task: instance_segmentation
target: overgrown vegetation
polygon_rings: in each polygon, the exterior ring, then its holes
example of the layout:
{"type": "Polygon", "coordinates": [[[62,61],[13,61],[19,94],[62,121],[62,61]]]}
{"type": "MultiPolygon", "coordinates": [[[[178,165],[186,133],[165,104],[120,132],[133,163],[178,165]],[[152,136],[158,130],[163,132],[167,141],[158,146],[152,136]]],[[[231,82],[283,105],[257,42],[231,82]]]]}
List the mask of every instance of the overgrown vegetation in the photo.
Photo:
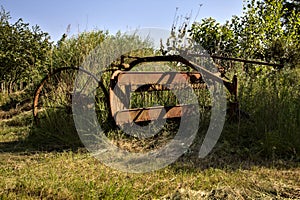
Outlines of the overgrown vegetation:
{"type": "MultiPolygon", "coordinates": [[[[161,54],[174,53],[174,49],[184,51],[182,45],[187,35],[191,36],[196,43],[193,47],[200,45],[212,55],[241,58],[283,64],[281,68],[219,60],[214,61],[225,68],[227,77],[231,79],[236,74],[238,78],[238,93],[239,109],[234,116],[228,116],[221,137],[213,151],[209,156],[201,160],[197,156],[199,145],[209,121],[210,113],[205,110],[202,114],[201,129],[197,138],[191,149],[174,164],[157,172],[136,175],[121,173],[105,167],[87,153],[77,135],[72,116],[70,105],[75,73],[67,71],[49,80],[42,90],[40,120],[38,126],[34,124],[31,114],[32,95],[36,86],[46,74],[58,68],[81,66],[92,51],[102,44],[109,56],[115,49],[107,41],[123,42],[125,50],[130,45],[143,45],[148,48],[131,52],[131,56],[159,55],[151,48],[151,44],[138,38],[121,34],[111,35],[106,31],[83,32],[71,37],[65,35],[55,44],[49,42],[49,35],[40,30],[38,26],[31,28],[21,19],[12,24],[9,23],[10,15],[2,8],[1,12],[0,39],[0,90],[0,180],[0,199],[21,198],[53,198],[66,199],[89,198],[127,199],[138,198],[144,199],[155,198],[209,199],[218,198],[232,199],[261,198],[298,198],[300,194],[299,182],[300,140],[300,14],[299,1],[277,0],[264,1],[246,0],[244,7],[243,16],[234,16],[231,21],[221,24],[212,18],[204,19],[200,22],[194,22],[189,30],[188,20],[178,28],[174,26],[171,31],[171,37],[161,54]]],[[[170,120],[158,135],[146,140],[127,137],[113,127],[108,115],[107,100],[101,89],[97,93],[97,109],[98,119],[106,125],[107,135],[114,139],[116,144],[129,151],[147,151],[163,144],[176,132],[177,122],[170,120]]],[[[169,91],[150,93],[134,93],[131,97],[131,108],[144,107],[160,104],[166,105],[176,103],[169,91]]],[[[209,98],[204,90],[197,90],[199,101],[207,103],[209,98]]],[[[104,86],[108,89],[111,72],[102,75],[104,86]]],[[[112,62],[109,68],[114,68],[120,60],[112,62]]],[[[113,58],[103,56],[103,63],[113,58]]],[[[166,69],[173,66],[168,62],[166,69]]],[[[154,67],[148,65],[148,70],[154,67]]],[[[138,67],[133,70],[143,70],[138,67]]]]}

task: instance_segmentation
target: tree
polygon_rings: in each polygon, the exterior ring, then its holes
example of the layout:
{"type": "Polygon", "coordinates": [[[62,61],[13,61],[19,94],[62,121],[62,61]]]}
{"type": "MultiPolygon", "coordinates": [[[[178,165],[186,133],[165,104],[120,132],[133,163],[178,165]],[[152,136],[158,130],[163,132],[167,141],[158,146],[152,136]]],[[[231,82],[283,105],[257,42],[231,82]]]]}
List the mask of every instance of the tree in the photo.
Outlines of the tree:
{"type": "Polygon", "coordinates": [[[295,67],[299,65],[300,51],[300,20],[299,1],[277,0],[246,0],[244,6],[244,11],[242,16],[234,16],[231,21],[221,25],[211,18],[202,20],[202,23],[194,23],[191,30],[192,35],[197,42],[212,53],[219,54],[226,54],[240,57],[248,59],[258,59],[263,61],[280,63],[291,67],[295,67]]]}
{"type": "Polygon", "coordinates": [[[195,40],[195,42],[199,43],[200,45],[212,55],[234,56],[236,51],[237,46],[237,42],[235,38],[234,39],[234,34],[233,30],[230,29],[230,25],[228,22],[222,26],[219,22],[218,24],[215,19],[211,18],[206,18],[208,19],[203,19],[201,23],[197,23],[192,24],[191,33],[191,34],[195,40]]]}
{"type": "Polygon", "coordinates": [[[11,93],[16,83],[21,83],[25,82],[27,84],[34,83],[40,75],[42,71],[45,71],[48,59],[48,54],[51,48],[50,38],[48,34],[41,31],[37,25],[30,28],[28,23],[24,23],[22,19],[17,20],[13,25],[9,23],[10,18],[10,14],[3,9],[5,8],[1,8],[0,15],[0,78],[2,83],[6,83],[6,89],[11,93]]]}

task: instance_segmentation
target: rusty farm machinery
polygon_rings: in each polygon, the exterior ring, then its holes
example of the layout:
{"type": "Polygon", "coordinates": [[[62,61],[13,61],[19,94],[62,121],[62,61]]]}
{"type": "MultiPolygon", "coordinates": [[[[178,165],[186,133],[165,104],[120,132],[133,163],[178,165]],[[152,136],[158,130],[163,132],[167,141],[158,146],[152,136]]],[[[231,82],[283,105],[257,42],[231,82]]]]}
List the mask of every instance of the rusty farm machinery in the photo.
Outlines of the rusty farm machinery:
{"type": "MultiPolygon", "coordinates": [[[[105,77],[99,77],[85,69],[78,67],[70,67],[60,68],[53,70],[43,79],[35,90],[33,102],[33,114],[35,122],[39,123],[39,120],[55,110],[60,116],[62,109],[64,113],[72,114],[71,106],[72,100],[75,96],[73,87],[76,73],[80,72],[85,74],[98,83],[98,89],[101,93],[100,98],[95,97],[95,102],[86,102],[86,104],[92,104],[100,100],[106,110],[109,121],[115,125],[121,126],[125,124],[136,123],[140,123],[163,119],[176,119],[182,117],[183,113],[187,114],[195,108],[193,104],[180,104],[176,99],[169,88],[178,88],[183,91],[187,84],[194,90],[202,91],[207,89],[206,79],[212,79],[222,84],[226,89],[228,96],[228,106],[229,115],[232,115],[239,110],[238,93],[238,82],[236,74],[230,79],[226,78],[226,69],[222,66],[214,73],[201,66],[190,61],[179,55],[166,55],[164,56],[134,57],[132,56],[121,56],[119,62],[106,70],[102,73],[105,77]],[[176,66],[181,65],[183,70],[172,71],[166,70],[142,71],[137,67],[149,62],[154,66],[157,64],[166,63],[176,66]]],[[[255,61],[217,56],[211,56],[212,59],[229,60],[238,62],[281,67],[281,65],[255,61]]],[[[207,104],[202,107],[209,110],[211,105],[207,104]]]]}

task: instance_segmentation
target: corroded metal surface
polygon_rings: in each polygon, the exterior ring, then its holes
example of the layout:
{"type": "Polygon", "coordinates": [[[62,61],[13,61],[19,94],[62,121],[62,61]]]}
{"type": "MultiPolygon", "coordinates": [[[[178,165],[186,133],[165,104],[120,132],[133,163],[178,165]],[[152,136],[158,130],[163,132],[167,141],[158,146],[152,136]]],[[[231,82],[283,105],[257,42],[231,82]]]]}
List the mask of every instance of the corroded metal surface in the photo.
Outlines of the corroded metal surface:
{"type": "MultiPolygon", "coordinates": [[[[213,73],[202,67],[178,55],[168,55],[166,56],[139,57],[121,56],[121,63],[108,70],[113,72],[110,81],[109,88],[106,88],[102,82],[102,80],[98,80],[96,76],[81,68],[77,67],[69,67],[57,69],[48,74],[40,83],[36,89],[34,94],[33,105],[33,115],[36,122],[38,118],[39,100],[43,88],[47,82],[51,77],[68,70],[81,71],[94,78],[99,84],[99,88],[103,91],[106,98],[107,107],[110,112],[110,117],[115,117],[116,124],[128,123],[153,120],[161,118],[175,118],[183,116],[182,109],[193,109],[188,105],[159,106],[140,108],[133,108],[129,109],[130,94],[135,93],[162,91],[170,90],[170,88],[185,87],[187,82],[192,89],[207,89],[203,76],[214,81],[222,82],[229,93],[232,96],[230,104],[230,110],[238,110],[239,106],[237,97],[238,87],[237,75],[234,75],[232,80],[228,80],[224,76],[226,70],[225,68],[219,69],[219,73],[213,73]],[[180,63],[190,68],[192,72],[130,72],[131,69],[142,63],[150,63],[169,62],[180,63]],[[125,58],[132,60],[129,62],[125,63],[125,58]],[[167,111],[163,115],[161,114],[163,110],[167,111]]],[[[246,63],[265,65],[281,68],[284,66],[283,65],[235,58],[230,58],[212,55],[210,58],[222,60],[228,60],[246,63]]],[[[201,57],[206,55],[190,55],[192,56],[201,57]]]]}

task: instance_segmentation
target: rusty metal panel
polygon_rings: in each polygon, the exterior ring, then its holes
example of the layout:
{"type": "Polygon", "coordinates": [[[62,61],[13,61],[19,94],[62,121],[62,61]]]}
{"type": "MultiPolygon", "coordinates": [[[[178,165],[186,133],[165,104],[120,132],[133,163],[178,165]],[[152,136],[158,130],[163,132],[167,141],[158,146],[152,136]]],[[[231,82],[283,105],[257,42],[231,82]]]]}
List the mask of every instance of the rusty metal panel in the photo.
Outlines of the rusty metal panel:
{"type": "Polygon", "coordinates": [[[116,113],[114,117],[117,124],[117,125],[121,125],[134,122],[139,123],[137,122],[142,122],[156,120],[168,119],[175,118],[179,118],[183,116],[188,116],[192,114],[195,110],[196,107],[197,109],[197,105],[191,105],[181,105],[166,107],[162,106],[158,106],[146,108],[137,108],[133,109],[121,110],[116,113]]]}
{"type": "Polygon", "coordinates": [[[155,84],[174,84],[190,82],[190,80],[193,80],[193,82],[197,82],[196,81],[201,79],[201,74],[197,72],[120,72],[117,77],[118,81],[117,81],[119,85],[126,85],[130,84],[134,85],[155,84]]]}

